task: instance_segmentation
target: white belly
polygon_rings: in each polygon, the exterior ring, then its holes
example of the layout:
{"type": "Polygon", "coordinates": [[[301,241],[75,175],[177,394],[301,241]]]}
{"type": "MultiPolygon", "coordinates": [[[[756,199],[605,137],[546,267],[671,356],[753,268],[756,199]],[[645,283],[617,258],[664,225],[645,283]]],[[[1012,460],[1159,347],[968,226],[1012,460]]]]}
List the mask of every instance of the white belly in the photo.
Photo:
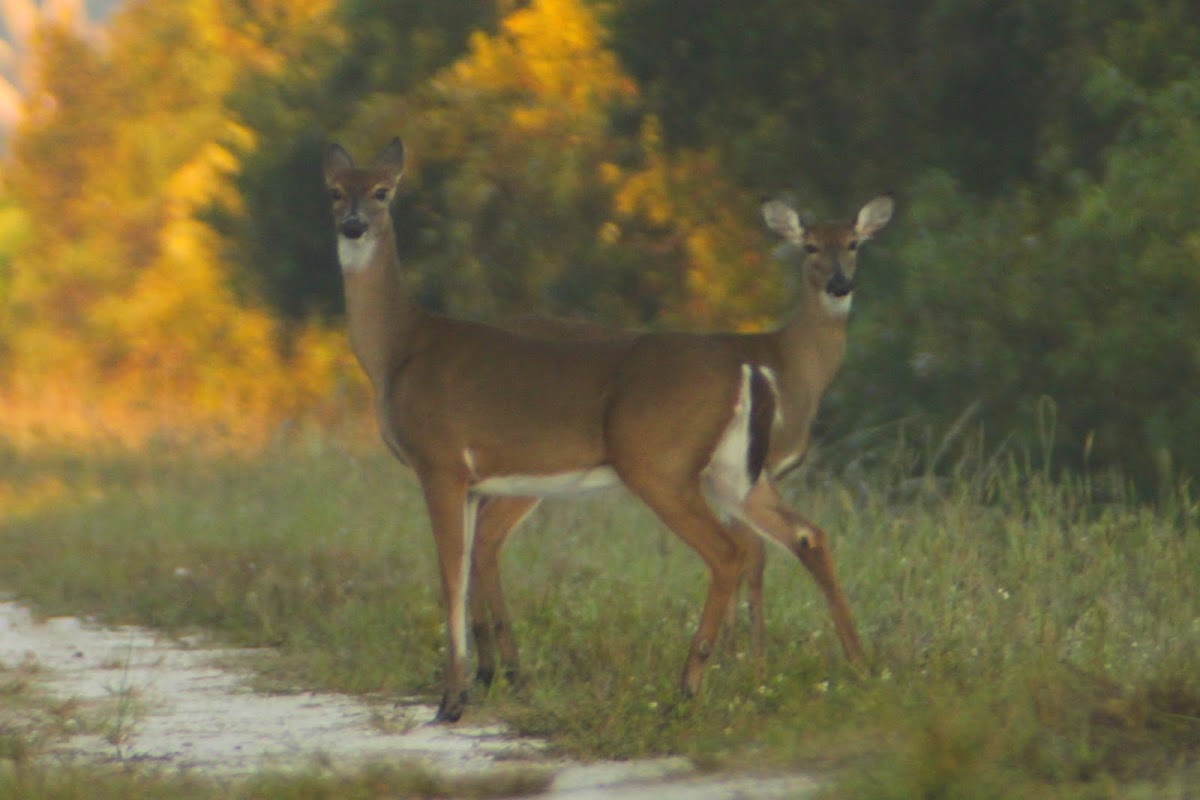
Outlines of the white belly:
{"type": "Polygon", "coordinates": [[[530,475],[512,475],[487,478],[473,485],[471,490],[479,494],[534,497],[564,496],[592,492],[618,486],[620,481],[612,467],[603,466],[589,469],[550,474],[530,475]]]}

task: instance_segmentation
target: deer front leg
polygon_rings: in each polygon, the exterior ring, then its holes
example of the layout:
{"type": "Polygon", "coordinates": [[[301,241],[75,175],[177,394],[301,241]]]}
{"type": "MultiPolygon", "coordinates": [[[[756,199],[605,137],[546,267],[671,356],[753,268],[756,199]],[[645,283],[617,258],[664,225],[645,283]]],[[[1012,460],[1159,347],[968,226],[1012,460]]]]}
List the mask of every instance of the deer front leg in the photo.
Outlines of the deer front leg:
{"type": "Polygon", "coordinates": [[[472,625],[476,641],[478,662],[476,676],[477,682],[485,686],[491,685],[495,672],[495,659],[493,641],[499,650],[507,679],[513,684],[518,680],[520,671],[518,651],[502,586],[499,559],[502,548],[509,535],[540,502],[535,498],[507,497],[487,497],[479,505],[475,545],[473,556],[471,595],[472,625]]]}
{"type": "Polygon", "coordinates": [[[443,696],[434,722],[455,722],[461,717],[467,701],[466,661],[467,645],[467,612],[471,559],[477,515],[478,497],[468,492],[464,480],[451,474],[433,473],[420,476],[430,517],[439,563],[448,642],[443,696]]]}
{"type": "Polygon", "coordinates": [[[809,535],[802,537],[794,551],[813,577],[825,596],[844,655],[852,666],[861,672],[866,669],[866,658],[855,627],[848,603],[835,573],[833,560],[829,547],[827,534],[820,528],[796,516],[797,526],[806,528],[809,535]]]}
{"type": "Polygon", "coordinates": [[[829,607],[835,630],[847,660],[859,671],[865,668],[866,660],[845,595],[836,576],[827,534],[815,525],[801,517],[788,507],[770,480],[764,475],[759,479],[744,502],[744,521],[781,544],[796,555],[808,570],[821,590],[829,607]]]}

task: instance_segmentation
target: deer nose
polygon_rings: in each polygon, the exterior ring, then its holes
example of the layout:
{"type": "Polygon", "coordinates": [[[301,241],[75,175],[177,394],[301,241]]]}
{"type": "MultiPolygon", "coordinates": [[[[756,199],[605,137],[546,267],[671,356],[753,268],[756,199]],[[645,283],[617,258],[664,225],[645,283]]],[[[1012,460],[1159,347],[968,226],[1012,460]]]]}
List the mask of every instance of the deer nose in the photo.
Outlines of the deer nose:
{"type": "Polygon", "coordinates": [[[358,239],[368,230],[368,223],[360,217],[352,216],[343,221],[338,231],[347,238],[352,239],[358,239]]]}
{"type": "Polygon", "coordinates": [[[845,275],[846,274],[838,267],[827,283],[825,289],[827,293],[835,297],[843,297],[851,293],[854,288],[853,281],[845,275]]]}

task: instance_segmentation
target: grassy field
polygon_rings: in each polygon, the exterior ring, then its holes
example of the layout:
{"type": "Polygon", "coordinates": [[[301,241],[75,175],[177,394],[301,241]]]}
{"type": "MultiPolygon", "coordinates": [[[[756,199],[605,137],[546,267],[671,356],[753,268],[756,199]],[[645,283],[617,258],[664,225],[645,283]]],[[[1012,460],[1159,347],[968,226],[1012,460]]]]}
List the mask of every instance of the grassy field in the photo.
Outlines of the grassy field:
{"type": "MultiPolygon", "coordinates": [[[[816,469],[784,486],[796,506],[831,532],[841,575],[873,664],[873,677],[858,680],[843,666],[821,598],[800,565],[773,551],[767,577],[768,658],[762,671],[737,647],[722,653],[710,670],[703,696],[683,703],[674,688],[703,596],[705,575],[699,560],[623,493],[544,505],[511,541],[503,563],[528,685],[477,693],[467,714],[504,719],[522,733],[546,737],[568,755],[620,758],[679,753],[713,766],[801,767],[830,774],[835,797],[1185,797],[1200,780],[1200,508],[1182,485],[1152,508],[1126,500],[1118,480],[1056,482],[1012,459],[966,464],[955,479],[911,479],[903,446],[898,444],[874,468],[851,478],[816,469]]],[[[0,450],[0,586],[48,613],[86,614],[183,632],[205,630],[234,645],[272,645],[279,653],[261,672],[264,685],[436,697],[443,641],[432,544],[414,481],[374,443],[359,446],[312,434],[249,456],[204,454],[201,448],[159,446],[136,453],[0,450]]],[[[0,792],[17,780],[30,797],[72,797],[70,780],[21,766],[17,738],[2,732],[0,792]]],[[[370,775],[362,786],[244,787],[240,796],[372,796],[370,775]]],[[[123,775],[110,796],[163,796],[162,779],[123,775]]],[[[204,782],[175,780],[174,797],[206,796],[204,782]]]]}

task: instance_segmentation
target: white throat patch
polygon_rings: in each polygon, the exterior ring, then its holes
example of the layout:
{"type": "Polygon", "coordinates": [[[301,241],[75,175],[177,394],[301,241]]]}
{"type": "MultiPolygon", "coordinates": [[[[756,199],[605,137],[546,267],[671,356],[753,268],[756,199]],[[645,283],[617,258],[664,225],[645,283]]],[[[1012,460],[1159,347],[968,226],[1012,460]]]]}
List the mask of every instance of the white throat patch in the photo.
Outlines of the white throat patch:
{"type": "Polygon", "coordinates": [[[822,290],[821,295],[821,301],[824,308],[831,316],[838,317],[843,317],[849,314],[852,303],[853,294],[849,293],[840,297],[834,296],[822,290]]]}
{"type": "Polygon", "coordinates": [[[347,272],[355,272],[361,270],[371,262],[378,239],[375,235],[367,235],[356,239],[352,239],[338,235],[338,254],[339,262],[343,270],[347,272]]]}

